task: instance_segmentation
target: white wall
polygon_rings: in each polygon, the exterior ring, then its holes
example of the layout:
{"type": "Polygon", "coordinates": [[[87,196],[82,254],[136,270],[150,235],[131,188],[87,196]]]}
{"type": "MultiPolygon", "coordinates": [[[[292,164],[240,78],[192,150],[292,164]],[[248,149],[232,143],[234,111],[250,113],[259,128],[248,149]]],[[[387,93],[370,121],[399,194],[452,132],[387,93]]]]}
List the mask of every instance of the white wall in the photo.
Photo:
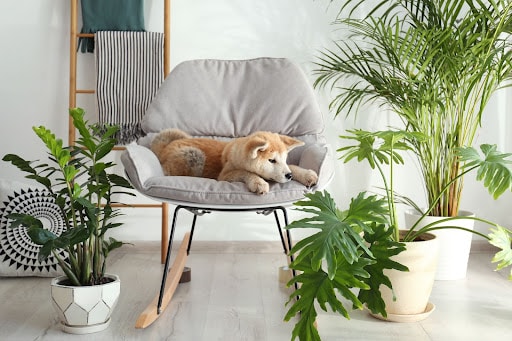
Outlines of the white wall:
{"type": "MultiPolygon", "coordinates": [[[[67,128],[69,49],[69,1],[3,0],[0,4],[0,39],[2,46],[0,54],[0,112],[2,116],[0,127],[0,156],[14,152],[28,159],[42,158],[44,154],[30,127],[44,124],[66,140],[67,128]]],[[[264,56],[287,57],[298,63],[310,77],[316,51],[329,43],[333,29],[329,24],[336,12],[336,8],[328,5],[329,1],[263,0],[173,0],[172,6],[171,66],[185,60],[203,58],[238,59],[264,56]]],[[[277,240],[273,218],[248,214],[235,216],[219,214],[200,217],[196,239],[241,240],[245,239],[264,240],[277,240]]],[[[512,150],[511,91],[498,93],[489,106],[481,133],[481,140],[499,144],[501,149],[512,150]]],[[[508,193],[494,202],[472,178],[467,178],[463,207],[508,226],[512,225],[512,216],[508,212],[512,206],[512,195],[508,193]]],[[[371,189],[378,179],[373,177],[363,165],[352,164],[344,165],[338,160],[337,174],[329,189],[342,207],[346,207],[350,197],[365,189],[371,189]]],[[[158,240],[160,236],[160,215],[158,209],[129,209],[123,219],[127,224],[114,235],[125,240],[158,240]]],[[[346,127],[368,125],[368,122],[345,122],[341,119],[334,119],[325,107],[329,96],[317,90],[320,105],[324,108],[328,137],[336,149],[339,136],[346,127]]],[[[411,165],[400,170],[397,190],[420,201],[424,199],[416,169],[411,165]]],[[[160,0],[146,0],[147,29],[161,31],[162,6],[160,0]]],[[[78,82],[85,87],[93,80],[93,60],[91,55],[80,56],[79,68],[82,72],[78,82]]],[[[22,176],[15,168],[4,162],[0,162],[0,178],[23,180],[22,176]]],[[[94,109],[93,101],[80,95],[78,103],[90,112],[94,109]]],[[[187,228],[190,218],[186,217],[179,222],[178,238],[187,228]]],[[[477,227],[484,232],[488,227],[477,227]]],[[[298,217],[293,211],[291,217],[298,217]]],[[[142,197],[140,202],[148,202],[142,197]]]]}

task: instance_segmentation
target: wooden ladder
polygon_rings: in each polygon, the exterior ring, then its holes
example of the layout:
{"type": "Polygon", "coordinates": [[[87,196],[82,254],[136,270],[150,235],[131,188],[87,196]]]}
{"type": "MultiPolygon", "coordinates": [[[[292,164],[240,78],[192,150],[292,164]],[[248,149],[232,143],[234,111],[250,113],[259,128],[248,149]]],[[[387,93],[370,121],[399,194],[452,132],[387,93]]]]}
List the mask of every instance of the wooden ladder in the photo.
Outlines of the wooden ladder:
{"type": "MultiPolygon", "coordinates": [[[[93,33],[86,34],[79,32],[78,25],[78,0],[71,0],[70,17],[70,59],[69,82],[69,108],[75,108],[77,103],[77,94],[95,94],[95,89],[77,89],[77,60],[78,40],[81,38],[94,37],[93,33]]],[[[167,252],[168,244],[168,240],[169,204],[165,202],[157,204],[130,204],[129,207],[140,208],[161,208],[161,262],[164,263],[167,252]]],[[[164,0],[164,79],[170,71],[170,0],[164,0]]],[[[68,139],[69,145],[73,145],[76,138],[76,131],[70,117],[68,131],[68,139]]],[[[124,150],[125,146],[116,146],[113,150],[124,150]]],[[[126,205],[117,204],[113,207],[126,207],[126,205]]]]}

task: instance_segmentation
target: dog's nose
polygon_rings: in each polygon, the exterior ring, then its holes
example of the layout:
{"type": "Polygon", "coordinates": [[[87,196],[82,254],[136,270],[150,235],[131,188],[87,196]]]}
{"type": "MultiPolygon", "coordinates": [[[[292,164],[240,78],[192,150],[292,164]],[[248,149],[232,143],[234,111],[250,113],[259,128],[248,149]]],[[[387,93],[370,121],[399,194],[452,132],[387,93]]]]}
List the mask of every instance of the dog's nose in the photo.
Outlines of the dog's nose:
{"type": "Polygon", "coordinates": [[[291,173],[286,173],[285,176],[287,180],[291,180],[293,177],[292,173],[290,172],[291,173]]]}

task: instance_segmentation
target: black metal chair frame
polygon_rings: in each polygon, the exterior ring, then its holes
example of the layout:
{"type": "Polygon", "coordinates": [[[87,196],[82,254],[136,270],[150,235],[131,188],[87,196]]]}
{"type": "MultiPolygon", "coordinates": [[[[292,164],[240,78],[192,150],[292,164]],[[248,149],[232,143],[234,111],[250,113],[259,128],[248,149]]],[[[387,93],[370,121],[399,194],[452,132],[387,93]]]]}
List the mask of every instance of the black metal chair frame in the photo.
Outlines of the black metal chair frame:
{"type": "Polygon", "coordinates": [[[170,257],[172,249],[172,245],[179,211],[183,209],[189,211],[194,215],[190,232],[190,239],[187,248],[187,255],[189,254],[193,238],[197,217],[214,212],[255,212],[259,214],[269,215],[273,213],[275,218],[276,223],[280,237],[284,253],[290,257],[290,262],[293,261],[293,257],[290,252],[292,245],[290,230],[285,230],[286,234],[286,240],[277,211],[281,211],[284,219],[284,226],[288,226],[288,217],[286,208],[282,206],[259,207],[255,208],[209,208],[181,205],[177,205],[174,211],[167,251],[164,269],[162,277],[161,285],[157,309],[157,313],[160,314],[161,310],[162,302],[166,284],[167,277],[169,270],[170,257]]]}

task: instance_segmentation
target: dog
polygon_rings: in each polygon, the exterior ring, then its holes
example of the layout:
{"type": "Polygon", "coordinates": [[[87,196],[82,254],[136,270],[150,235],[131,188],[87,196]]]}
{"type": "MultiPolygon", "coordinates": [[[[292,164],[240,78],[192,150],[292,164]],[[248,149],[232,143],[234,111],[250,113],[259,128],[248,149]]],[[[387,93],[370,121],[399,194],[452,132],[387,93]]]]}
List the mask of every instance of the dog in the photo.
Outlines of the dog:
{"type": "Polygon", "coordinates": [[[180,129],[168,129],[161,132],[152,140],[150,148],[157,156],[162,166],[165,175],[202,177],[216,179],[220,181],[243,182],[251,192],[261,195],[269,192],[269,181],[285,183],[294,179],[309,188],[317,183],[319,177],[315,171],[294,165],[287,165],[287,156],[289,151],[296,147],[304,145],[302,141],[283,135],[271,132],[259,131],[245,137],[235,138],[229,141],[223,141],[207,138],[195,138],[180,129]]]}

